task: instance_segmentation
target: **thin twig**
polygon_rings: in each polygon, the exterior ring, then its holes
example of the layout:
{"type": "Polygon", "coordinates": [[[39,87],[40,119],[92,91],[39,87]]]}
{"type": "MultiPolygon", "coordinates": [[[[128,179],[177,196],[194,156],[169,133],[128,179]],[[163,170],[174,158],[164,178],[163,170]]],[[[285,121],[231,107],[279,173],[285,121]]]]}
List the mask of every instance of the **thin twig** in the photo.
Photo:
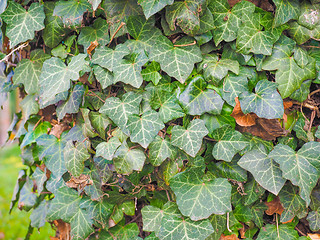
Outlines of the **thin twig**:
{"type": "Polygon", "coordinates": [[[305,102],[301,102],[303,103],[296,101],[292,101],[293,104],[299,105],[303,107],[309,108],[309,109],[317,111],[318,109],[318,107],[317,107],[305,102]]]}
{"type": "Polygon", "coordinates": [[[278,219],[278,215],[276,212],[276,224],[277,230],[278,238],[280,238],[279,229],[278,219]]]}
{"type": "Polygon", "coordinates": [[[319,92],[320,92],[320,89],[318,89],[312,92],[308,95],[308,99],[310,99],[311,96],[319,92]]]}
{"type": "Polygon", "coordinates": [[[97,94],[90,90],[87,91],[92,93],[92,95],[90,94],[88,94],[89,96],[94,96],[98,98],[98,99],[104,103],[105,103],[105,100],[104,100],[97,95],[97,94]]]}
{"type": "Polygon", "coordinates": [[[34,131],[37,126],[39,125],[40,121],[44,119],[44,116],[42,116],[35,125],[32,130],[34,131]]]}
{"type": "Polygon", "coordinates": [[[229,226],[229,212],[227,212],[227,229],[229,232],[233,232],[232,231],[229,226]]]}
{"type": "Polygon", "coordinates": [[[178,47],[191,46],[196,44],[196,41],[194,41],[193,43],[178,45],[174,45],[174,47],[178,47]]]}
{"type": "Polygon", "coordinates": [[[205,137],[204,137],[205,140],[216,142],[217,141],[211,138],[205,137]]]}
{"type": "Polygon", "coordinates": [[[113,40],[115,36],[119,31],[125,24],[124,22],[121,22],[119,27],[118,28],[114,33],[111,38],[110,43],[109,41],[108,47],[109,47],[113,40]]]}
{"type": "Polygon", "coordinates": [[[22,49],[27,46],[28,46],[28,42],[25,42],[25,43],[19,46],[13,50],[5,57],[0,61],[0,63],[6,61],[8,61],[9,57],[15,52],[22,49]]]}
{"type": "Polygon", "coordinates": [[[320,46],[314,46],[308,45],[304,45],[304,47],[311,48],[320,48],[320,46]]]}
{"type": "Polygon", "coordinates": [[[300,229],[299,230],[297,226],[296,225],[295,230],[297,230],[301,235],[306,236],[307,236],[307,235],[303,233],[300,229]]]}

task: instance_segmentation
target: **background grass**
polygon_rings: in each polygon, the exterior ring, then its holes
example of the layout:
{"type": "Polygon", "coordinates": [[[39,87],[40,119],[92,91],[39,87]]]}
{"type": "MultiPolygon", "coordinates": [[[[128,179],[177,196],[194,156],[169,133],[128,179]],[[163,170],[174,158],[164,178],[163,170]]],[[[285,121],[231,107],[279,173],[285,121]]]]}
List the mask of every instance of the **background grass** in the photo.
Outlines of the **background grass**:
{"type": "MultiPolygon", "coordinates": [[[[11,240],[24,239],[27,232],[30,220],[28,219],[32,211],[28,212],[21,211],[16,207],[9,216],[9,211],[11,199],[14,187],[18,176],[19,170],[23,168],[20,157],[20,150],[18,146],[14,145],[6,148],[0,149],[0,217],[0,239],[11,240]]],[[[30,239],[37,239],[41,240],[45,239],[49,239],[49,236],[54,236],[55,232],[51,228],[50,224],[46,223],[45,226],[40,229],[40,233],[35,229],[30,239]]]]}

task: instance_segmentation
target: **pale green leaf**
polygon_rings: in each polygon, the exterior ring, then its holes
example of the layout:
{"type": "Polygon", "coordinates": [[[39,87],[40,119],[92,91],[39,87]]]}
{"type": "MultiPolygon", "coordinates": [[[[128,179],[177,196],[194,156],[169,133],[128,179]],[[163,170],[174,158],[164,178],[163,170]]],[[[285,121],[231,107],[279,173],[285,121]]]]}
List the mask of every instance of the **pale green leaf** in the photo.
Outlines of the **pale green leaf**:
{"type": "Polygon", "coordinates": [[[138,4],[141,5],[142,8],[145,16],[146,16],[147,19],[151,16],[158,12],[162,9],[167,5],[169,5],[173,4],[174,0],[138,0],[138,4]]]}
{"type": "Polygon", "coordinates": [[[172,134],[171,138],[172,144],[173,145],[183,150],[189,155],[193,157],[197,156],[196,155],[199,151],[201,147],[203,137],[207,135],[208,131],[203,120],[198,119],[194,119],[196,120],[191,121],[186,129],[183,127],[178,125],[173,127],[172,130],[172,134]]]}
{"type": "Polygon", "coordinates": [[[68,114],[77,113],[82,102],[85,90],[83,85],[78,84],[76,85],[75,85],[67,101],[66,101],[62,103],[58,104],[57,109],[56,107],[57,116],[59,119],[63,119],[66,114],[68,114]]]}
{"type": "Polygon", "coordinates": [[[175,78],[183,84],[187,78],[191,73],[194,67],[194,64],[201,61],[202,59],[201,53],[199,48],[197,45],[185,46],[178,46],[180,45],[189,44],[195,41],[189,37],[185,37],[180,40],[176,42],[176,47],[172,44],[170,40],[163,36],[159,36],[155,41],[154,46],[150,53],[149,59],[160,63],[161,69],[167,73],[170,76],[175,78]]]}
{"type": "Polygon", "coordinates": [[[304,0],[301,4],[300,9],[300,15],[298,19],[298,23],[303,26],[307,28],[312,30],[313,29],[318,25],[319,25],[320,17],[320,9],[318,4],[310,4],[309,2],[305,1],[304,0]]]}
{"type": "Polygon", "coordinates": [[[36,102],[37,96],[35,95],[27,95],[27,96],[23,98],[23,99],[19,104],[24,114],[25,119],[28,120],[31,115],[36,114],[39,112],[39,105],[37,101],[36,102]]]}
{"type": "Polygon", "coordinates": [[[282,176],[282,173],[278,165],[272,159],[268,157],[267,152],[264,146],[260,145],[259,147],[252,150],[248,152],[239,160],[238,165],[243,168],[250,172],[254,177],[257,182],[264,188],[270,192],[276,195],[280,192],[286,181],[282,176]]]}
{"type": "Polygon", "coordinates": [[[86,11],[91,9],[91,7],[87,0],[69,0],[67,1],[61,0],[56,3],[53,13],[54,16],[57,16],[62,18],[64,24],[69,27],[78,27],[82,24],[83,15],[86,11]]]}
{"type": "Polygon", "coordinates": [[[77,207],[77,211],[70,221],[71,228],[71,232],[72,239],[79,240],[86,239],[93,231],[94,233],[94,229],[92,226],[93,222],[90,215],[87,210],[77,207]]]}
{"type": "Polygon", "coordinates": [[[291,148],[289,146],[280,144],[276,145],[274,149],[269,153],[268,157],[274,159],[280,166],[282,173],[283,177],[291,181],[295,185],[299,186],[300,190],[300,195],[302,199],[306,201],[308,206],[310,202],[310,195],[312,190],[316,184],[319,177],[320,159],[320,142],[309,142],[305,144],[296,152],[291,148]]]}
{"type": "Polygon", "coordinates": [[[126,143],[123,143],[117,150],[115,154],[113,159],[114,165],[118,173],[123,174],[129,174],[133,172],[133,170],[140,171],[142,170],[146,157],[144,153],[141,149],[130,149],[126,143]]]}
{"type": "Polygon", "coordinates": [[[78,38],[78,43],[82,45],[83,45],[84,49],[86,49],[90,46],[91,42],[97,41],[101,46],[102,46],[106,45],[109,41],[109,37],[108,26],[107,21],[101,18],[98,18],[92,25],[92,27],[86,27],[82,28],[80,34],[78,38]]]}
{"type": "Polygon", "coordinates": [[[247,141],[241,133],[232,129],[229,125],[225,125],[220,128],[215,130],[211,135],[211,137],[217,141],[212,151],[213,157],[218,160],[223,160],[229,162],[232,160],[233,156],[244,148],[248,145],[247,141]]]}
{"type": "Polygon", "coordinates": [[[15,70],[15,74],[13,75],[13,79],[12,79],[14,84],[20,84],[20,83],[24,85],[24,89],[27,93],[28,94],[38,93],[39,89],[39,76],[40,76],[43,63],[46,59],[50,57],[49,55],[44,53],[42,49],[35,49],[37,50],[33,50],[30,54],[30,59],[24,59],[19,62],[15,70]]]}
{"type": "Polygon", "coordinates": [[[34,38],[35,34],[35,31],[41,31],[44,27],[44,18],[45,20],[44,7],[39,3],[32,3],[27,12],[20,4],[13,1],[9,1],[6,10],[1,14],[1,18],[7,23],[6,30],[6,36],[10,39],[11,43],[9,44],[13,47],[20,43],[34,38]]]}
{"type": "Polygon", "coordinates": [[[152,81],[154,85],[156,85],[158,84],[160,79],[161,79],[161,76],[159,72],[157,72],[161,70],[160,65],[159,63],[152,61],[147,67],[141,71],[142,76],[144,80],[149,82],[152,81]]]}
{"type": "Polygon", "coordinates": [[[202,115],[203,113],[220,114],[223,106],[224,102],[220,96],[214,90],[210,89],[206,89],[207,84],[201,76],[194,78],[188,85],[185,89],[178,97],[181,104],[185,111],[191,115],[202,115]]]}
{"type": "Polygon", "coordinates": [[[176,156],[177,150],[171,143],[168,138],[164,138],[164,139],[159,136],[156,136],[149,146],[149,159],[152,164],[152,165],[157,166],[162,165],[160,164],[168,158],[172,159],[176,156]]]}
{"type": "Polygon", "coordinates": [[[257,240],[266,240],[264,239],[273,240],[298,240],[299,236],[297,231],[294,228],[287,224],[282,224],[277,227],[276,225],[271,224],[267,224],[265,227],[260,230],[257,240]]]}
{"type": "Polygon", "coordinates": [[[66,168],[68,169],[73,176],[78,177],[80,176],[84,169],[84,161],[88,159],[90,155],[87,150],[85,144],[81,142],[79,143],[74,144],[73,141],[68,141],[64,149],[64,156],[66,168]]]}
{"type": "Polygon", "coordinates": [[[304,43],[310,39],[311,38],[316,40],[320,39],[320,25],[316,25],[316,27],[312,30],[309,29],[299,24],[299,23],[295,21],[293,22],[289,22],[289,25],[290,27],[288,31],[289,35],[294,40],[300,45],[304,43]]]}
{"type": "Polygon", "coordinates": [[[31,224],[31,226],[38,229],[43,226],[46,222],[46,217],[48,209],[50,205],[50,202],[46,200],[44,200],[33,210],[30,216],[31,224]]]}
{"type": "Polygon", "coordinates": [[[98,65],[94,65],[93,68],[94,73],[98,82],[100,83],[102,88],[104,89],[113,84],[114,84],[114,77],[112,73],[108,70],[103,68],[98,65]]]}
{"type": "Polygon", "coordinates": [[[208,181],[203,178],[203,173],[201,169],[199,168],[192,169],[178,174],[171,178],[170,183],[170,187],[176,195],[176,199],[178,207],[182,214],[191,218],[191,220],[197,221],[199,220],[208,218],[212,214],[223,214],[232,210],[231,207],[231,186],[226,179],[222,178],[218,178],[208,181]]]}
{"type": "Polygon", "coordinates": [[[70,80],[77,80],[79,77],[79,71],[82,70],[84,63],[85,65],[85,60],[86,54],[80,54],[72,58],[70,63],[66,66],[64,62],[60,59],[55,57],[50,58],[43,63],[43,66],[39,81],[41,98],[54,98],[56,94],[69,90],[70,86],[70,80]]]}
{"type": "Polygon", "coordinates": [[[103,114],[106,114],[116,125],[120,127],[123,132],[128,135],[130,133],[127,129],[127,122],[130,115],[139,113],[139,106],[142,99],[142,96],[137,94],[133,92],[129,92],[123,95],[121,101],[118,97],[113,97],[106,99],[105,104],[100,108],[99,112],[103,114]]]}
{"type": "Polygon", "coordinates": [[[105,139],[106,131],[105,131],[106,129],[111,123],[110,119],[104,115],[97,112],[91,111],[89,114],[89,118],[92,126],[99,134],[100,137],[104,139],[105,139]]]}
{"type": "Polygon", "coordinates": [[[159,131],[165,127],[163,123],[160,119],[158,113],[152,110],[150,110],[142,114],[141,116],[140,116],[136,114],[129,116],[127,126],[130,132],[130,140],[133,142],[139,143],[142,147],[147,148],[148,146],[153,140],[159,131]]]}
{"type": "Polygon", "coordinates": [[[96,11],[98,7],[102,1],[103,0],[88,0],[91,4],[92,5],[92,9],[95,11],[96,11]]]}
{"type": "Polygon", "coordinates": [[[307,219],[307,220],[309,223],[310,230],[315,232],[320,230],[320,215],[318,209],[317,211],[313,211],[309,212],[307,219]]]}
{"type": "Polygon", "coordinates": [[[96,155],[94,156],[98,157],[100,156],[108,160],[112,160],[115,152],[121,144],[121,143],[117,137],[113,137],[109,139],[108,142],[102,142],[97,145],[96,150],[96,155]]]}
{"type": "Polygon", "coordinates": [[[286,23],[290,20],[293,19],[298,19],[298,18],[300,14],[300,5],[299,0],[273,0],[276,6],[276,9],[274,21],[274,26],[277,27],[286,23]]]}
{"type": "Polygon", "coordinates": [[[280,95],[277,91],[277,85],[274,83],[267,80],[262,80],[257,83],[255,89],[255,93],[249,93],[247,90],[239,95],[239,99],[242,111],[245,114],[253,112],[253,113],[257,114],[258,117],[263,118],[269,119],[282,118],[284,112],[283,101],[280,95]]]}
{"type": "Polygon", "coordinates": [[[223,86],[223,90],[221,93],[222,98],[229,104],[232,106],[236,106],[235,98],[239,96],[242,92],[248,91],[248,81],[247,77],[241,74],[238,76],[232,73],[229,73],[224,79],[223,86]]]}
{"type": "Polygon", "coordinates": [[[44,184],[48,178],[47,177],[46,173],[46,169],[45,167],[44,172],[38,167],[37,167],[32,175],[32,179],[35,180],[37,187],[37,192],[40,193],[41,193],[44,188],[44,184]]]}

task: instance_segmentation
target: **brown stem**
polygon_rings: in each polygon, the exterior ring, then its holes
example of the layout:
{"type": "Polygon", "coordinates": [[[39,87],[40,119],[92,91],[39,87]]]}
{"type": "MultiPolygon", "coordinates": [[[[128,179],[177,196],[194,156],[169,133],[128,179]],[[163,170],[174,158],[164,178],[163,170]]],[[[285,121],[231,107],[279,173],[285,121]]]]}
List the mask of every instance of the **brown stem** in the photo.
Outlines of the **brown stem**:
{"type": "Polygon", "coordinates": [[[94,96],[98,98],[98,99],[104,103],[105,103],[105,100],[104,100],[97,95],[97,94],[90,90],[87,91],[92,93],[93,94],[88,96],[94,96]]]}
{"type": "Polygon", "coordinates": [[[119,31],[125,24],[124,22],[121,22],[118,28],[114,33],[111,38],[110,43],[109,41],[108,47],[109,47],[113,40],[115,36],[119,31]]]}
{"type": "Polygon", "coordinates": [[[319,92],[320,92],[320,89],[318,89],[312,92],[308,95],[308,99],[313,95],[319,92]]]}
{"type": "Polygon", "coordinates": [[[22,49],[27,46],[28,46],[28,42],[25,42],[25,43],[19,46],[13,50],[1,60],[0,59],[0,63],[6,61],[8,61],[9,57],[15,52],[22,49]]]}
{"type": "Polygon", "coordinates": [[[194,41],[193,43],[178,45],[174,45],[174,47],[178,47],[191,46],[196,44],[196,41],[194,41]]]}

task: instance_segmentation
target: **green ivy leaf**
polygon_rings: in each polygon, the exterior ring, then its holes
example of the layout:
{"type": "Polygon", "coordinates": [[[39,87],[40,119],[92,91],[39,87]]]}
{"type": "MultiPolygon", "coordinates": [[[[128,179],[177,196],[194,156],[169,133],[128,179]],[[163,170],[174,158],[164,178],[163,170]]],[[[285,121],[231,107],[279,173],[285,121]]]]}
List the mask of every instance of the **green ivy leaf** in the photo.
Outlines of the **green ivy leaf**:
{"type": "Polygon", "coordinates": [[[277,91],[277,85],[274,83],[267,80],[262,80],[257,83],[255,89],[255,93],[250,93],[246,91],[240,94],[239,97],[241,108],[244,114],[251,113],[249,112],[254,112],[258,117],[263,118],[269,119],[282,118],[284,113],[283,101],[280,95],[277,91]]]}
{"type": "Polygon", "coordinates": [[[20,4],[13,1],[9,1],[6,10],[1,14],[1,18],[7,23],[6,30],[6,36],[8,36],[11,42],[11,47],[13,47],[20,43],[34,38],[34,32],[42,30],[45,26],[44,25],[45,14],[44,13],[44,7],[38,3],[32,3],[27,12],[20,4]]]}
{"type": "Polygon", "coordinates": [[[267,224],[265,227],[260,230],[257,240],[269,239],[272,240],[298,240],[299,236],[296,230],[290,226],[286,224],[281,224],[277,229],[277,226],[275,225],[267,224]]]}
{"type": "Polygon", "coordinates": [[[158,85],[159,82],[161,78],[160,72],[157,72],[161,70],[160,65],[159,63],[153,61],[144,69],[141,72],[143,79],[148,82],[152,81],[154,85],[158,85]]]}
{"type": "Polygon", "coordinates": [[[283,177],[291,181],[295,185],[299,186],[300,190],[300,195],[302,199],[306,201],[308,206],[310,202],[310,195],[312,190],[316,184],[319,177],[319,170],[318,170],[320,166],[319,162],[320,150],[320,143],[316,142],[309,142],[305,144],[296,152],[291,148],[289,146],[280,144],[276,145],[274,149],[269,153],[268,157],[272,158],[279,164],[282,171],[283,177]]]}
{"type": "Polygon", "coordinates": [[[320,227],[320,215],[318,211],[310,211],[308,215],[307,220],[309,223],[309,224],[311,231],[315,231],[313,232],[319,231],[320,227]]]}
{"type": "Polygon", "coordinates": [[[152,165],[156,166],[160,166],[162,162],[166,160],[167,158],[174,159],[177,153],[177,149],[173,146],[172,145],[168,138],[169,137],[164,138],[164,139],[157,135],[154,140],[153,140],[149,146],[149,159],[152,165]]]}
{"type": "Polygon", "coordinates": [[[164,8],[166,5],[170,5],[173,4],[174,0],[138,0],[138,4],[141,5],[142,8],[145,16],[146,16],[147,19],[164,8]]]}
{"type": "Polygon", "coordinates": [[[64,24],[69,27],[78,27],[81,25],[84,13],[91,8],[90,4],[85,0],[77,0],[63,1],[61,0],[56,3],[53,13],[54,16],[57,16],[62,18],[64,24]]]}
{"type": "Polygon", "coordinates": [[[265,225],[263,217],[266,209],[267,210],[268,209],[266,205],[263,203],[259,203],[261,202],[254,204],[251,208],[253,216],[253,220],[256,225],[260,228],[261,228],[265,225]]]}
{"type": "Polygon", "coordinates": [[[30,54],[30,59],[24,59],[19,62],[15,70],[15,74],[13,75],[13,79],[12,79],[14,84],[23,84],[24,86],[25,91],[29,94],[38,93],[39,89],[39,77],[41,73],[42,66],[44,61],[50,57],[49,55],[44,53],[42,49],[35,49],[37,50],[33,50],[30,54]]]}
{"type": "Polygon", "coordinates": [[[202,10],[202,7],[206,6],[205,5],[205,0],[187,0],[179,2],[175,2],[171,5],[166,7],[166,14],[165,16],[171,30],[175,30],[176,29],[176,25],[180,27],[186,34],[190,35],[194,35],[200,28],[200,20],[199,15],[202,10]]]}
{"type": "Polygon", "coordinates": [[[232,160],[233,156],[247,146],[248,143],[241,133],[232,129],[229,125],[225,125],[220,128],[215,130],[211,135],[212,138],[218,141],[214,146],[212,152],[214,158],[218,160],[223,160],[229,162],[232,160]]]}
{"type": "Polygon", "coordinates": [[[122,58],[130,53],[129,49],[125,45],[121,44],[119,44],[114,50],[110,48],[106,47],[101,47],[96,49],[95,52],[92,57],[92,62],[99,65],[104,68],[108,69],[109,71],[113,71],[113,70],[119,63],[122,58]]]}
{"type": "Polygon", "coordinates": [[[274,21],[274,26],[277,27],[282,25],[288,22],[289,20],[294,19],[298,19],[300,12],[300,5],[299,0],[274,0],[275,6],[276,4],[276,9],[274,21]]]}
{"type": "Polygon", "coordinates": [[[219,161],[216,165],[217,168],[222,176],[222,177],[235,180],[236,181],[242,182],[247,181],[247,171],[241,168],[237,163],[238,158],[233,158],[233,159],[231,162],[219,161]]]}
{"type": "Polygon", "coordinates": [[[71,228],[71,233],[72,239],[80,240],[82,239],[86,239],[94,230],[94,228],[92,226],[93,222],[88,211],[85,210],[78,207],[77,206],[77,210],[78,210],[72,218],[70,222],[71,228]]]}
{"type": "Polygon", "coordinates": [[[39,105],[37,101],[36,100],[37,96],[35,95],[27,95],[27,96],[23,98],[23,99],[19,104],[24,114],[25,120],[26,121],[31,115],[36,114],[39,112],[39,105]]]}
{"type": "Polygon", "coordinates": [[[312,81],[313,80],[306,80],[301,84],[300,88],[293,92],[290,96],[291,99],[296,100],[300,102],[306,101],[305,100],[308,98],[308,94],[310,93],[310,88],[312,81]]]}
{"type": "Polygon", "coordinates": [[[176,199],[178,207],[182,214],[191,218],[191,220],[197,221],[199,220],[208,218],[212,214],[223,214],[227,212],[231,211],[231,186],[226,179],[222,178],[217,178],[210,181],[203,179],[203,171],[199,168],[192,169],[192,167],[189,171],[185,171],[176,175],[170,179],[170,187],[176,195],[176,199]]]}
{"type": "Polygon", "coordinates": [[[47,134],[49,128],[50,129],[52,127],[50,123],[45,121],[46,122],[39,123],[39,124],[34,130],[30,131],[28,131],[24,137],[22,142],[20,146],[22,148],[23,148],[28,145],[35,142],[37,138],[44,134],[47,134]]]}
{"type": "Polygon", "coordinates": [[[313,29],[319,25],[319,21],[320,21],[319,17],[320,13],[319,10],[319,5],[317,4],[311,4],[308,2],[302,2],[300,8],[301,8],[300,15],[298,19],[298,23],[303,26],[307,28],[312,30],[313,29]]]}
{"type": "Polygon", "coordinates": [[[91,4],[92,5],[92,9],[95,11],[96,11],[98,7],[102,1],[103,0],[88,0],[91,4]]]}
{"type": "Polygon", "coordinates": [[[298,188],[291,185],[287,185],[280,191],[279,195],[280,201],[284,209],[283,213],[281,215],[280,221],[282,222],[286,222],[291,220],[300,212],[306,209],[306,203],[301,198],[298,194],[298,188]]]}
{"type": "Polygon", "coordinates": [[[102,142],[97,145],[96,150],[96,157],[98,157],[100,156],[108,160],[112,160],[115,152],[121,144],[121,143],[117,137],[113,137],[109,139],[108,142],[102,142]]]}
{"type": "Polygon", "coordinates": [[[108,70],[103,68],[98,65],[94,65],[93,68],[94,73],[98,82],[100,83],[102,88],[104,89],[113,84],[114,84],[114,77],[112,73],[108,70]]]}
{"type": "Polygon", "coordinates": [[[218,55],[212,54],[210,55],[205,55],[203,60],[199,66],[199,68],[203,70],[204,76],[207,81],[213,80],[215,82],[219,83],[221,79],[223,79],[228,73],[229,70],[237,75],[239,74],[239,65],[238,61],[230,59],[219,59],[218,55]]]}
{"type": "Polygon", "coordinates": [[[89,114],[89,118],[92,126],[99,134],[100,137],[104,139],[105,139],[105,135],[106,129],[111,123],[110,119],[104,115],[97,112],[91,111],[89,114]]]}
{"type": "Polygon", "coordinates": [[[84,161],[88,159],[90,155],[87,150],[84,143],[78,143],[74,144],[73,141],[68,141],[64,149],[64,156],[66,168],[68,169],[73,176],[78,177],[80,176],[84,169],[84,161]]]}
{"type": "Polygon", "coordinates": [[[201,53],[199,47],[195,45],[187,46],[180,46],[183,45],[193,43],[193,39],[189,37],[185,37],[180,40],[176,42],[176,46],[173,45],[170,40],[163,36],[159,36],[156,40],[155,38],[154,46],[150,53],[149,59],[160,63],[161,69],[167,73],[170,76],[175,78],[183,84],[187,78],[191,73],[195,63],[200,62],[202,59],[201,53]]]}
{"type": "Polygon", "coordinates": [[[70,86],[70,80],[78,80],[79,76],[79,72],[82,68],[85,63],[85,59],[86,55],[84,54],[80,54],[72,58],[70,63],[66,66],[64,62],[60,58],[52,57],[44,62],[42,70],[39,81],[40,89],[40,97],[49,99],[54,98],[56,94],[69,90],[70,86]]]}
{"type": "Polygon", "coordinates": [[[278,89],[283,99],[290,96],[293,92],[299,88],[304,80],[311,79],[315,78],[315,64],[314,60],[310,59],[310,63],[304,68],[300,68],[293,58],[291,57],[293,50],[295,46],[295,42],[291,39],[283,35],[275,45],[271,57],[266,58],[262,65],[262,69],[267,70],[277,70],[276,72],[275,79],[278,84],[278,89]]]}
{"type": "Polygon", "coordinates": [[[32,176],[32,179],[36,181],[37,189],[38,193],[41,193],[44,188],[44,184],[48,178],[47,179],[46,170],[45,168],[44,172],[38,167],[37,167],[34,172],[32,176]]]}
{"type": "Polygon", "coordinates": [[[202,77],[195,77],[188,85],[182,93],[178,97],[181,104],[186,112],[191,115],[201,115],[207,112],[213,114],[220,114],[223,106],[224,102],[220,96],[214,90],[210,89],[206,89],[207,84],[202,77]]]}
{"type": "Polygon", "coordinates": [[[57,16],[53,16],[53,12],[55,7],[55,2],[44,2],[44,9],[46,17],[44,23],[45,23],[45,27],[43,31],[43,38],[44,42],[48,47],[53,48],[57,46],[69,32],[69,30],[64,28],[64,26],[63,22],[61,18],[57,16]]]}
{"type": "Polygon", "coordinates": [[[316,27],[315,28],[311,30],[299,24],[299,23],[295,21],[293,22],[289,22],[290,29],[289,27],[288,31],[289,35],[296,41],[296,43],[300,45],[304,43],[310,39],[310,38],[315,39],[319,39],[320,37],[320,25],[316,25],[316,27]]]}
{"type": "Polygon", "coordinates": [[[201,147],[203,137],[207,135],[208,131],[203,120],[198,119],[194,119],[196,120],[191,121],[186,129],[183,127],[178,125],[173,127],[172,130],[172,134],[171,138],[172,144],[173,145],[183,150],[189,155],[193,157],[197,156],[196,155],[199,151],[201,147]]]}
{"type": "Polygon", "coordinates": [[[139,240],[141,239],[136,236],[139,234],[139,228],[136,223],[131,223],[123,226],[120,224],[119,224],[114,227],[109,229],[108,232],[104,231],[99,235],[99,239],[112,240],[116,238],[116,239],[133,240],[139,240]]]}
{"type": "Polygon", "coordinates": [[[30,216],[31,224],[31,226],[38,229],[44,225],[46,221],[47,212],[50,205],[50,202],[46,200],[44,200],[33,210],[30,216]]]}
{"type": "Polygon", "coordinates": [[[78,84],[76,85],[75,85],[67,101],[64,102],[60,104],[59,103],[56,109],[57,115],[57,116],[59,119],[63,119],[66,114],[69,113],[67,114],[77,113],[82,102],[85,90],[83,85],[78,84]]]}
{"type": "Polygon", "coordinates": [[[250,180],[252,181],[247,182],[244,186],[244,192],[247,194],[244,203],[244,205],[248,206],[257,201],[265,192],[265,190],[259,185],[255,179],[250,180]]]}
{"type": "Polygon", "coordinates": [[[91,42],[97,41],[101,46],[105,45],[110,41],[108,29],[108,25],[106,21],[106,20],[99,18],[93,23],[92,27],[86,27],[82,28],[80,34],[78,38],[78,43],[84,46],[84,49],[86,49],[90,46],[91,42]]]}
{"type": "Polygon", "coordinates": [[[119,98],[115,97],[108,98],[100,109],[99,112],[103,114],[106,114],[116,125],[120,127],[122,131],[128,135],[129,135],[129,131],[127,129],[127,122],[130,115],[139,113],[139,106],[142,99],[142,96],[137,94],[133,92],[129,92],[123,95],[121,101],[119,98]]]}
{"type": "Polygon", "coordinates": [[[267,151],[263,145],[260,145],[259,147],[252,150],[248,152],[239,160],[238,165],[243,168],[250,172],[254,177],[257,182],[264,188],[272,193],[276,195],[280,192],[286,181],[282,176],[282,173],[279,167],[272,159],[268,157],[267,151]]]}
{"type": "Polygon", "coordinates": [[[128,174],[132,173],[133,170],[140,171],[142,170],[146,157],[144,153],[141,149],[130,149],[126,143],[122,143],[122,144],[117,150],[115,154],[113,159],[114,165],[118,173],[123,174],[128,174]]]}
{"type": "Polygon", "coordinates": [[[238,30],[240,27],[242,22],[241,19],[243,14],[249,14],[255,11],[255,5],[247,1],[242,1],[233,6],[231,10],[227,0],[214,0],[209,3],[209,8],[213,15],[214,20],[214,24],[217,28],[212,32],[214,32],[213,37],[216,47],[223,41],[230,42],[236,39],[238,30]]]}
{"type": "Polygon", "coordinates": [[[130,132],[130,139],[132,142],[136,142],[140,144],[142,147],[147,148],[148,146],[153,140],[159,131],[165,127],[163,123],[159,118],[159,114],[152,110],[150,110],[146,112],[141,116],[140,116],[136,114],[129,116],[127,126],[130,132]]]}

